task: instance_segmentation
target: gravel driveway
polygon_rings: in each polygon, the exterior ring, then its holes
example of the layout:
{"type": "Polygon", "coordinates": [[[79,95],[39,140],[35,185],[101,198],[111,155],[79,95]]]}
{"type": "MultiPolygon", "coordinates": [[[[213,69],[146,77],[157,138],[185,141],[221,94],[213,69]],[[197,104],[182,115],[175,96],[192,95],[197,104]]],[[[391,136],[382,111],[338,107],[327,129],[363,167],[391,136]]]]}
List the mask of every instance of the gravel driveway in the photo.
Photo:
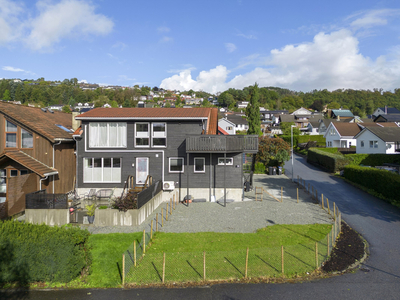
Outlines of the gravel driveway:
{"type": "MultiPolygon", "coordinates": [[[[244,195],[244,201],[227,203],[225,208],[222,204],[209,202],[203,203],[191,203],[187,206],[183,204],[179,204],[169,217],[168,221],[164,221],[164,225],[159,231],[166,232],[234,232],[245,233],[254,232],[259,228],[275,224],[303,224],[326,223],[333,223],[332,218],[318,205],[314,203],[308,194],[299,188],[299,203],[297,203],[297,185],[293,183],[284,175],[280,176],[254,175],[254,187],[262,187],[272,195],[263,192],[263,201],[254,201],[255,197],[255,190],[244,195]],[[278,202],[276,199],[281,200],[281,187],[283,187],[282,202],[278,202]]],[[[148,228],[151,220],[155,220],[157,214],[159,214],[159,223],[161,223],[161,210],[164,210],[163,214],[165,219],[165,203],[155,211],[147,220],[147,221],[139,226],[102,226],[84,225],[81,227],[87,229],[94,234],[99,233],[107,233],[120,232],[124,233],[141,231],[148,228]]]]}

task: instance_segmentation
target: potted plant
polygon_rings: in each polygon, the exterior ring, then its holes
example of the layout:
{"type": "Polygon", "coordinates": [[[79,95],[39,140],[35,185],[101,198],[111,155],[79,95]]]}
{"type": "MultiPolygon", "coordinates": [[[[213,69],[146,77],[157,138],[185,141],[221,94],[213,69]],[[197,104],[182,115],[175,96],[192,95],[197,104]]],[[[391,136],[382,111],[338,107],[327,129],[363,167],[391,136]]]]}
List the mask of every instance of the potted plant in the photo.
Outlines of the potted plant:
{"type": "Polygon", "coordinates": [[[94,220],[95,208],[95,204],[91,204],[93,205],[86,205],[85,207],[87,211],[88,220],[89,224],[93,224],[94,220]]]}

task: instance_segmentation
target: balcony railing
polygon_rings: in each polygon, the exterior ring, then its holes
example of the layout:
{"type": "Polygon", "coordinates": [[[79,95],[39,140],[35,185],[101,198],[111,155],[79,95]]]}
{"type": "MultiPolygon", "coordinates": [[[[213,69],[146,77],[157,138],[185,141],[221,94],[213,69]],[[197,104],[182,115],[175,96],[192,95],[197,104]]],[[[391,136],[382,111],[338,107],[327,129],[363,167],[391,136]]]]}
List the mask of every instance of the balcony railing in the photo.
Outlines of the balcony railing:
{"type": "Polygon", "coordinates": [[[226,153],[233,153],[237,152],[252,153],[258,153],[258,135],[232,135],[228,136],[220,135],[201,135],[199,136],[191,136],[186,138],[186,152],[199,152],[226,153]]]}

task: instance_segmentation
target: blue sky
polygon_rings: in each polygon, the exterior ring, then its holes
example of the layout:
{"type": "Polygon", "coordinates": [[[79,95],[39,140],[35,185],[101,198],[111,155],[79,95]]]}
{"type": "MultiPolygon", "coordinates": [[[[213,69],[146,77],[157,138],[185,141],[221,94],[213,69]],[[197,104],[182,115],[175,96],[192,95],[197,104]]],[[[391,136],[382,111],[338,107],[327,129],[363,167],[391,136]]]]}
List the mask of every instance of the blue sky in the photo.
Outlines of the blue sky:
{"type": "Polygon", "coordinates": [[[202,90],[213,93],[221,92],[229,88],[241,89],[256,82],[261,86],[276,86],[305,92],[315,89],[335,90],[341,88],[365,89],[382,88],[389,91],[400,87],[400,1],[381,1],[358,0],[314,1],[207,0],[199,1],[165,0],[161,1],[109,0],[62,0],[22,1],[0,0],[0,78],[36,78],[43,77],[47,80],[61,80],[74,77],[87,82],[113,85],[132,86],[136,84],[183,90],[202,90]]]}

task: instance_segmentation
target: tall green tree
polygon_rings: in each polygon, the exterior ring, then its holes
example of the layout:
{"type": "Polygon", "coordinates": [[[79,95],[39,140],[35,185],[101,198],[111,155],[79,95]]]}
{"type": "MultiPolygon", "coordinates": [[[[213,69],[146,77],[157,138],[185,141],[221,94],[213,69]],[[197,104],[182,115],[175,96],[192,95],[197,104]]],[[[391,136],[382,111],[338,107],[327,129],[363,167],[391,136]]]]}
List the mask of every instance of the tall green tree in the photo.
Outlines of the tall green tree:
{"type": "Polygon", "coordinates": [[[259,106],[259,90],[258,85],[256,82],[255,85],[251,88],[250,93],[250,100],[248,105],[246,109],[246,113],[247,119],[249,125],[249,129],[247,130],[247,134],[253,134],[260,135],[262,134],[261,129],[261,122],[259,106]]]}
{"type": "Polygon", "coordinates": [[[11,100],[10,92],[7,88],[3,94],[3,100],[9,101],[10,100],[11,100]]]}

